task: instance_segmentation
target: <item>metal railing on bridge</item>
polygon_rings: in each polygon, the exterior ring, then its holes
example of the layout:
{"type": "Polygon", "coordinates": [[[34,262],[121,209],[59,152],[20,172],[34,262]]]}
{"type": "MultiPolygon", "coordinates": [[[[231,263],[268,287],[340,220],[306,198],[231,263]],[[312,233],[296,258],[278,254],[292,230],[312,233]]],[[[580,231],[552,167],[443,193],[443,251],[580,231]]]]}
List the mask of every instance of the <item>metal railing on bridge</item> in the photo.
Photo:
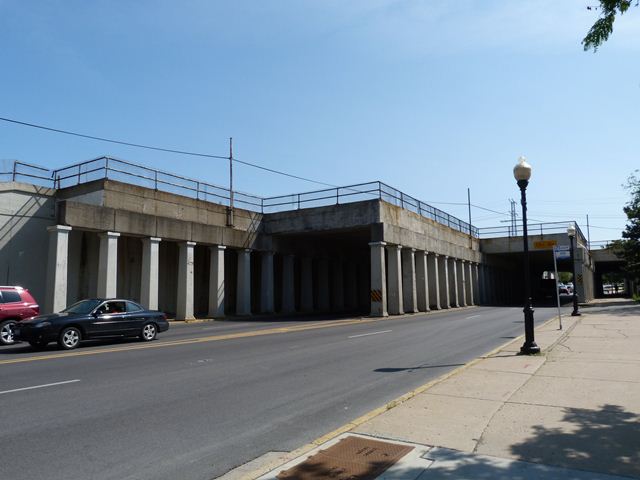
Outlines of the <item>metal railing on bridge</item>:
{"type": "Polygon", "coordinates": [[[5,166],[0,173],[0,181],[25,181],[33,184],[50,188],[54,188],[52,172],[47,168],[38,165],[17,161],[11,161],[12,166],[8,170],[5,166]]]}
{"type": "MultiPolygon", "coordinates": [[[[74,164],[54,170],[22,162],[14,161],[11,171],[0,172],[0,181],[18,181],[23,180],[40,185],[58,189],[65,188],[102,179],[114,180],[229,206],[231,197],[229,189],[220,186],[151,168],[113,157],[99,157],[94,159],[74,164]]],[[[365,200],[378,199],[410,211],[461,232],[476,237],[480,235],[479,229],[460,219],[400,191],[379,181],[293,194],[268,197],[261,197],[233,190],[234,205],[247,210],[268,213],[356,202],[365,200]]]]}
{"type": "MultiPolygon", "coordinates": [[[[567,234],[567,228],[572,224],[576,230],[576,236],[582,245],[587,245],[587,239],[578,225],[575,221],[561,221],[559,222],[551,222],[537,223],[527,222],[528,232],[529,236],[538,235],[543,236],[553,234],[567,234]]],[[[481,239],[488,238],[518,237],[523,235],[522,221],[516,223],[503,226],[493,227],[487,227],[479,228],[479,236],[481,239]]]]}
{"type": "MultiPolygon", "coordinates": [[[[114,180],[189,197],[228,206],[230,205],[230,194],[228,189],[216,185],[144,166],[112,157],[100,157],[95,159],[75,164],[55,170],[54,174],[55,188],[64,188],[100,179],[107,179],[114,180]]],[[[234,190],[233,195],[234,204],[244,209],[255,211],[261,211],[263,198],[234,190]]]]}
{"type": "Polygon", "coordinates": [[[440,223],[458,231],[478,237],[478,228],[443,211],[402,192],[380,181],[371,182],[294,194],[263,198],[263,213],[269,213],[336,204],[351,203],[364,200],[379,199],[440,223]]]}

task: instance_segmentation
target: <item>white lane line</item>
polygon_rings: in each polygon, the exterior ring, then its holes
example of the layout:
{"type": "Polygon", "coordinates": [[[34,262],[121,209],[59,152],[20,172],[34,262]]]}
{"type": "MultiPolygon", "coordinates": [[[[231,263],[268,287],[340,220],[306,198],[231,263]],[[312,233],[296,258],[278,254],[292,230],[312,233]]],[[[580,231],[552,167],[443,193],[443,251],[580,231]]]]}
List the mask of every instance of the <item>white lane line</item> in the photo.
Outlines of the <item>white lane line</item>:
{"type": "Polygon", "coordinates": [[[21,388],[3,391],[0,391],[0,395],[10,393],[35,389],[43,388],[60,385],[73,383],[80,382],[80,379],[71,380],[53,383],[40,385],[21,388]]]}
{"type": "Polygon", "coordinates": [[[470,319],[475,318],[483,315],[479,314],[475,314],[477,315],[473,315],[466,317],[466,319],[470,319]]]}
{"type": "Polygon", "coordinates": [[[392,332],[392,330],[387,330],[383,331],[379,331],[370,333],[355,335],[350,336],[347,338],[354,338],[367,336],[380,334],[385,333],[392,332]]]}

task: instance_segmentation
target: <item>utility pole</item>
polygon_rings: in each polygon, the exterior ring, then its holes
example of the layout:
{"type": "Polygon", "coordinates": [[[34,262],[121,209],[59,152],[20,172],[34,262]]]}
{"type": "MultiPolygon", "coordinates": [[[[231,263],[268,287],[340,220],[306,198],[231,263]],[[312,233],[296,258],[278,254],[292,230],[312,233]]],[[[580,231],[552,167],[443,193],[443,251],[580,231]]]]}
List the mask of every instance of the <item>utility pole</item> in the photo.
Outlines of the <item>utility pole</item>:
{"type": "Polygon", "coordinates": [[[510,212],[511,222],[511,230],[510,234],[514,236],[517,236],[517,219],[516,206],[517,202],[513,199],[509,199],[511,208],[510,212]]]}
{"type": "Polygon", "coordinates": [[[234,204],[233,181],[233,140],[231,136],[229,139],[229,205],[227,213],[227,226],[234,227],[234,204]]]}
{"type": "Polygon", "coordinates": [[[587,250],[591,251],[590,244],[590,235],[589,220],[589,216],[587,213],[586,217],[587,233],[587,250]]]}

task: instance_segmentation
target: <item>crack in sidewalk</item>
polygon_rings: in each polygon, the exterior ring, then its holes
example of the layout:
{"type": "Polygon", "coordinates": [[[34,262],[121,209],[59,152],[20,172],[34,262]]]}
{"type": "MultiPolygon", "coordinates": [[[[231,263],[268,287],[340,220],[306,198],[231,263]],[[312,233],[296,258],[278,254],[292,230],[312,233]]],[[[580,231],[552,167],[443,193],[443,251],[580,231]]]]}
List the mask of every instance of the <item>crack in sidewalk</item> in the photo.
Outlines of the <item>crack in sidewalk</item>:
{"type": "Polygon", "coordinates": [[[572,352],[571,348],[565,345],[564,342],[568,339],[570,334],[580,322],[578,318],[573,324],[562,333],[560,337],[547,348],[543,354],[544,362],[529,377],[519,388],[514,391],[490,417],[478,438],[472,452],[477,454],[479,446],[483,444],[483,440],[488,429],[493,420],[503,409],[507,403],[514,404],[518,402],[511,402],[510,400],[514,395],[520,391],[529,383],[536,373],[548,360],[547,354],[553,350],[557,345],[567,349],[572,352]]]}

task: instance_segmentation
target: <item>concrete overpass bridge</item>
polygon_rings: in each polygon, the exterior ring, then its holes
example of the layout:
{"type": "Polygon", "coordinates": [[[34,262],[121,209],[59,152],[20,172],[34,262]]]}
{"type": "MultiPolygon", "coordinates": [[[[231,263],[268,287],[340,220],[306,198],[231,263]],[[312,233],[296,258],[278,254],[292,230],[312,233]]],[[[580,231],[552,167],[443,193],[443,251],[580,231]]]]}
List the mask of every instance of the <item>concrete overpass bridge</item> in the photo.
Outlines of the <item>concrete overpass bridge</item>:
{"type": "Polygon", "coordinates": [[[591,255],[595,264],[594,277],[594,295],[597,299],[612,295],[617,295],[617,288],[611,288],[605,292],[605,280],[607,276],[622,279],[624,284],[623,295],[628,296],[637,289],[634,280],[624,270],[625,262],[616,256],[610,247],[604,244],[601,248],[591,249],[591,255]]]}
{"type": "MultiPolygon", "coordinates": [[[[16,161],[11,172],[5,172],[0,183],[0,284],[20,284],[30,289],[43,304],[43,311],[59,310],[79,299],[94,296],[124,296],[175,315],[178,319],[276,313],[327,312],[384,315],[452,308],[478,304],[521,304],[522,238],[512,231],[506,235],[478,228],[382,183],[377,182],[269,198],[233,191],[233,201],[225,188],[113,158],[103,157],[53,171],[16,161]]],[[[566,225],[547,226],[531,226],[532,278],[548,270],[550,248],[536,248],[536,242],[567,244],[566,225]]],[[[580,232],[576,258],[578,290],[584,300],[593,297],[593,262],[580,232]]]]}
{"type": "MultiPolygon", "coordinates": [[[[538,304],[550,302],[555,303],[555,288],[549,280],[554,271],[553,246],[569,247],[571,243],[566,229],[572,224],[576,230],[574,245],[574,259],[576,278],[573,282],[581,301],[593,299],[594,295],[593,279],[595,264],[588,248],[587,240],[577,223],[571,221],[528,224],[528,247],[529,251],[532,295],[534,302],[538,304]]],[[[522,271],[524,248],[521,224],[514,227],[485,228],[480,230],[481,242],[481,250],[484,256],[484,261],[488,268],[498,269],[498,276],[510,283],[510,287],[497,302],[493,299],[494,303],[520,304],[524,295],[522,287],[522,271]]],[[[558,272],[572,272],[571,259],[557,260],[558,272]]],[[[491,289],[496,293],[500,289],[491,289]]]]}

